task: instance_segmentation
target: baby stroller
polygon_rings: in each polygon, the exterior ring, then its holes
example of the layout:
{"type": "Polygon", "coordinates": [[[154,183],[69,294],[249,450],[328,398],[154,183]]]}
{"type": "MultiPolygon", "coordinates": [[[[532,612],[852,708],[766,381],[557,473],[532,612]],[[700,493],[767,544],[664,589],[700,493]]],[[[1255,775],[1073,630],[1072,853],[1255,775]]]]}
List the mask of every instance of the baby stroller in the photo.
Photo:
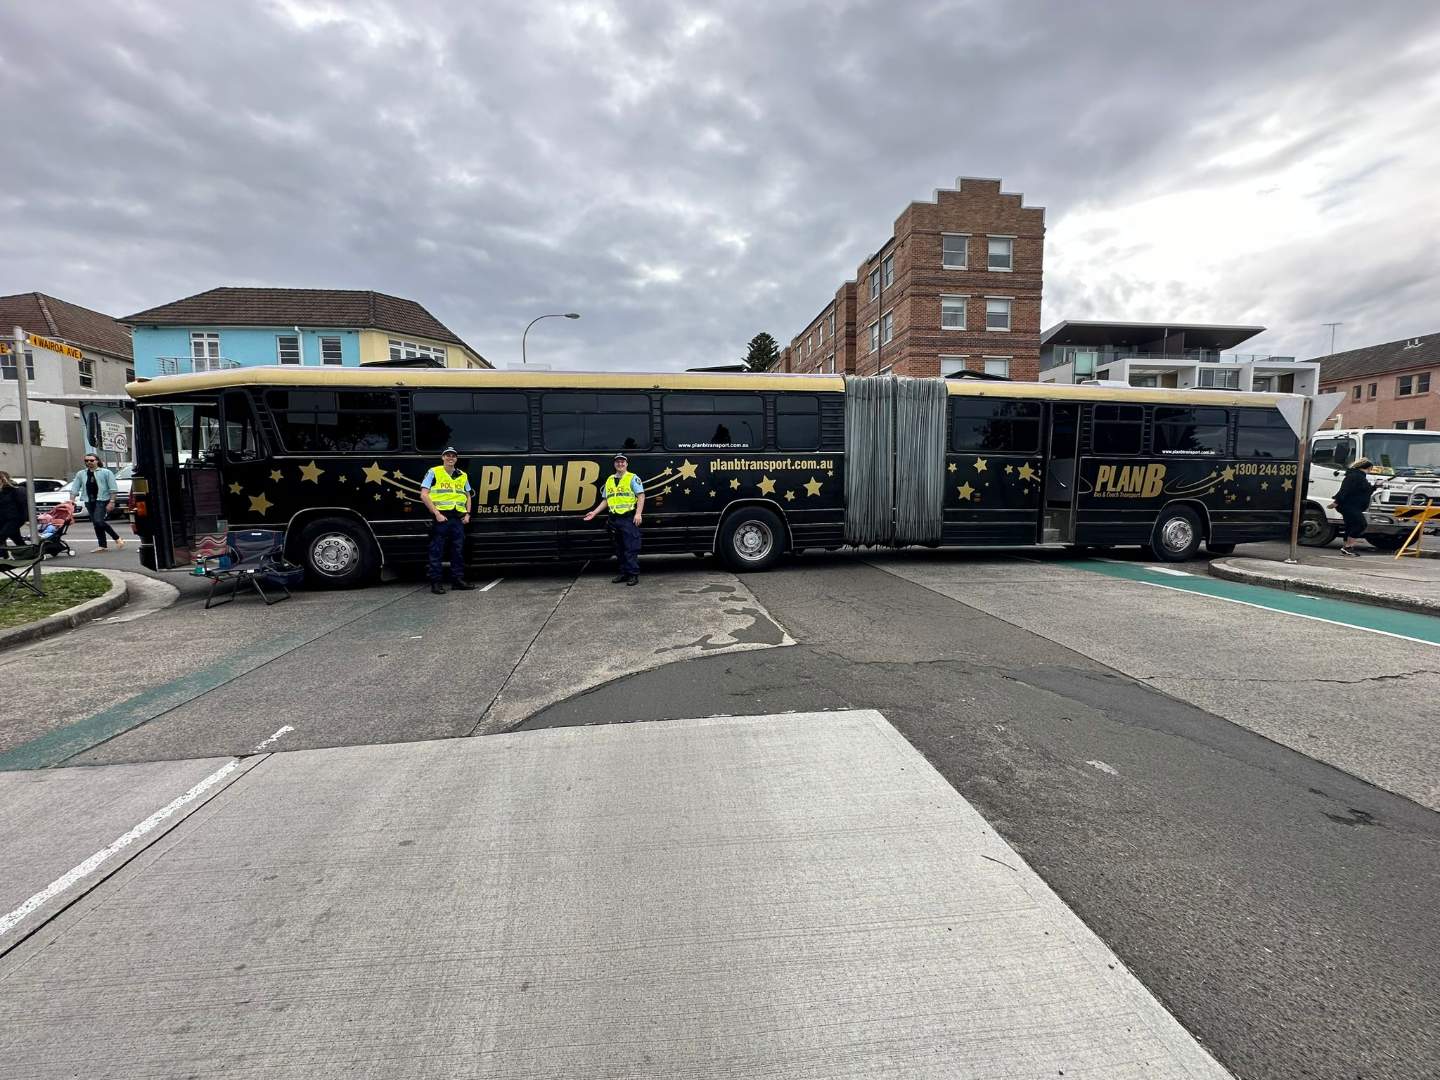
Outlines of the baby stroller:
{"type": "Polygon", "coordinates": [[[73,557],[75,552],[64,538],[73,522],[73,517],[58,521],[50,520],[51,514],[40,515],[44,520],[38,521],[39,541],[43,557],[54,558],[62,556],[73,557]]]}

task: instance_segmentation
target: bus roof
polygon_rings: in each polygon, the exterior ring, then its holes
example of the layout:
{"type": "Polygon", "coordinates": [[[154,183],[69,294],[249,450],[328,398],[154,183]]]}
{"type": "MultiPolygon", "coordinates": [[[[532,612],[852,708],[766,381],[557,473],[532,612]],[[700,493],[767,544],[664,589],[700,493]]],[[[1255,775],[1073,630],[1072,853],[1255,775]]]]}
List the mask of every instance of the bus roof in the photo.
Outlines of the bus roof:
{"type": "MultiPolygon", "coordinates": [[[[125,388],[134,400],[242,387],[523,388],[722,391],[844,391],[843,375],[673,372],[585,372],[466,369],[417,369],[353,367],[307,368],[292,366],[265,366],[163,376],[130,384],[125,388]]],[[[944,385],[951,396],[1026,398],[1055,400],[1228,405],[1273,407],[1289,396],[1226,390],[1127,388],[1010,381],[948,380],[944,385]]]]}

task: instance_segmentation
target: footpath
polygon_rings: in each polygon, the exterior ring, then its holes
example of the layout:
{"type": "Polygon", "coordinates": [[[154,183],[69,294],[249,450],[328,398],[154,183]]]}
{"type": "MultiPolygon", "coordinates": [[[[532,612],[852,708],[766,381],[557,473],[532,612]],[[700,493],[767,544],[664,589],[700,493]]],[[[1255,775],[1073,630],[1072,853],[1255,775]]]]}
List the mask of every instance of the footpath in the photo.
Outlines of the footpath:
{"type": "Polygon", "coordinates": [[[1366,549],[1360,558],[1352,559],[1340,556],[1338,547],[1317,552],[1311,549],[1302,554],[1302,563],[1292,565],[1278,560],[1237,557],[1212,560],[1208,569],[1212,576],[1232,581],[1298,592],[1323,595],[1429,615],[1440,615],[1440,559],[1404,557],[1397,559],[1391,555],[1366,549]]]}

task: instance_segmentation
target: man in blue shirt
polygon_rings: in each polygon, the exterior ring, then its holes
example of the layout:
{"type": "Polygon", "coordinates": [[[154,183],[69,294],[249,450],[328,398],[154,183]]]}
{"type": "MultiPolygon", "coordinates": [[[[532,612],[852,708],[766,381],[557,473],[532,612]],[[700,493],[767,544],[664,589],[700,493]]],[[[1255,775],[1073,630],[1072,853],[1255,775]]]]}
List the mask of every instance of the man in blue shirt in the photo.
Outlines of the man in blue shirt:
{"type": "Polygon", "coordinates": [[[641,546],[640,528],[645,500],[643,484],[636,474],[628,472],[628,459],[624,453],[617,453],[614,459],[615,473],[605,481],[601,503],[585,516],[584,521],[592,521],[603,509],[609,512],[608,526],[612,531],[620,573],[611,581],[633,586],[638,584],[638,556],[641,546]]]}
{"type": "Polygon", "coordinates": [[[458,456],[454,447],[447,447],[442,453],[442,465],[428,470],[421,484],[421,500],[434,519],[431,529],[428,571],[432,594],[444,594],[444,565],[446,546],[450,549],[451,587],[456,590],[469,590],[475,588],[465,580],[463,554],[464,526],[469,523],[473,491],[466,474],[457,468],[458,456]]]}

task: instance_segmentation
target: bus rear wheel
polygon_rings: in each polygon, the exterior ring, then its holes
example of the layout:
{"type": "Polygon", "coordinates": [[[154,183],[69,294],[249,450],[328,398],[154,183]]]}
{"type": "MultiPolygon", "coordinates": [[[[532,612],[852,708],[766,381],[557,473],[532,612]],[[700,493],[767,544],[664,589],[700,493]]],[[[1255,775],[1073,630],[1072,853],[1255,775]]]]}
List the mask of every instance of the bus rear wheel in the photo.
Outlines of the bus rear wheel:
{"type": "Polygon", "coordinates": [[[783,554],[785,535],[783,524],[775,513],[762,507],[745,507],[731,513],[722,523],[718,547],[720,555],[728,567],[737,572],[752,572],[768,570],[776,564],[783,554]]]}
{"type": "Polygon", "coordinates": [[[345,588],[359,585],[373,576],[377,561],[373,543],[367,531],[358,523],[342,518],[322,518],[307,525],[302,531],[300,557],[306,572],[307,581],[312,587],[329,588],[345,588]]]}
{"type": "Polygon", "coordinates": [[[1184,507],[1173,507],[1164,512],[1157,522],[1153,532],[1150,547],[1154,555],[1163,561],[1182,562],[1193,558],[1198,551],[1203,538],[1200,522],[1194,511],[1184,507]]]}

